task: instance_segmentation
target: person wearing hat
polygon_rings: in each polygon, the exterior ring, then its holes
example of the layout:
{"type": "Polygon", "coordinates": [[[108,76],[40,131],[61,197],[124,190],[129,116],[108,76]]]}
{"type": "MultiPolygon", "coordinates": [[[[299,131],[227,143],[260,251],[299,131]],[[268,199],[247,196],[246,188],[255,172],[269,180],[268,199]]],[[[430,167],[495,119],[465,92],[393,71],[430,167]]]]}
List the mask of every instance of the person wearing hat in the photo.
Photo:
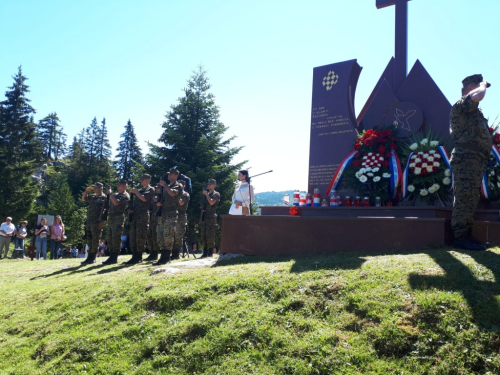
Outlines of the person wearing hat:
{"type": "Polygon", "coordinates": [[[150,203],[155,194],[155,189],[150,185],[151,177],[148,173],[141,176],[141,183],[142,187],[139,191],[131,186],[130,193],[135,195],[136,199],[133,200],[133,218],[130,223],[129,237],[132,254],[132,258],[124,264],[131,265],[142,262],[142,255],[144,251],[149,227],[149,209],[150,203]]]}
{"type": "Polygon", "coordinates": [[[8,254],[10,245],[12,238],[15,234],[16,227],[15,226],[12,222],[12,218],[11,217],[7,217],[5,222],[0,225],[0,260],[2,256],[2,251],[5,246],[5,251],[4,256],[6,259],[8,254]]]}
{"type": "Polygon", "coordinates": [[[172,260],[179,259],[179,254],[183,244],[183,239],[186,232],[186,228],[188,221],[187,212],[188,206],[190,199],[189,193],[184,190],[186,182],[183,180],[178,180],[182,187],[182,189],[179,201],[178,214],[178,218],[176,226],[175,234],[174,245],[172,252],[172,260]]]}
{"type": "Polygon", "coordinates": [[[21,221],[19,225],[16,227],[15,238],[15,249],[21,249],[23,258],[25,257],[25,237],[26,239],[28,233],[27,226],[28,222],[26,221],[21,221]]]}
{"type": "Polygon", "coordinates": [[[218,229],[216,209],[220,200],[220,192],[215,191],[216,183],[216,179],[209,179],[207,182],[207,188],[203,190],[203,195],[201,207],[202,212],[201,216],[200,225],[201,242],[203,246],[203,252],[202,257],[211,257],[213,254],[213,249],[215,246],[215,240],[218,229]]]}
{"type": "Polygon", "coordinates": [[[160,181],[160,185],[164,188],[161,201],[157,203],[157,207],[162,207],[162,215],[159,221],[157,228],[158,241],[161,251],[161,255],[158,261],[153,263],[153,265],[162,265],[169,262],[174,242],[176,223],[177,225],[179,201],[182,189],[181,185],[177,180],[179,173],[178,169],[171,168],[168,173],[168,184],[163,180],[160,181]]]}
{"type": "Polygon", "coordinates": [[[485,250],[487,247],[471,236],[474,214],[480,198],[480,190],[481,182],[492,147],[492,136],[489,131],[488,122],[479,108],[479,102],[485,97],[486,89],[491,85],[483,79],[481,73],[466,77],[462,82],[462,97],[453,106],[450,112],[450,132],[455,145],[450,161],[454,178],[454,199],[451,225],[455,238],[454,246],[460,248],[474,251],[485,250]]]}
{"type": "Polygon", "coordinates": [[[150,217],[150,221],[147,240],[150,254],[144,261],[150,261],[157,260],[160,250],[157,235],[157,227],[159,219],[158,212],[159,207],[155,204],[161,199],[161,191],[162,187],[158,184],[155,188],[155,195],[150,203],[149,212],[150,217]]]}
{"type": "Polygon", "coordinates": [[[106,196],[103,192],[103,184],[97,181],[93,186],[87,187],[82,196],[82,201],[88,203],[87,218],[85,228],[85,235],[88,248],[88,255],[85,261],[80,264],[85,265],[94,263],[99,247],[99,242],[101,238],[102,232],[101,216],[106,196]],[[94,194],[89,194],[93,190],[94,194]]]}
{"type": "Polygon", "coordinates": [[[107,192],[111,203],[108,212],[108,225],[107,234],[108,248],[110,252],[109,258],[102,263],[106,265],[118,263],[118,258],[121,248],[121,237],[123,233],[125,218],[125,212],[130,199],[130,195],[126,192],[127,184],[127,180],[119,180],[117,187],[117,193],[113,194],[111,189],[107,192]]]}

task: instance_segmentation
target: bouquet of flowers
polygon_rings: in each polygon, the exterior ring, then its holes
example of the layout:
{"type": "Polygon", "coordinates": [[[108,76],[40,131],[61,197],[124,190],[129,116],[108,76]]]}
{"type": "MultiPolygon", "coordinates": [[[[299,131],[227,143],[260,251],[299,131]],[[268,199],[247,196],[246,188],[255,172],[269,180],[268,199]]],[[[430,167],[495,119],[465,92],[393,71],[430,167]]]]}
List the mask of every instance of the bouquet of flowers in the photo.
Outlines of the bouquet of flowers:
{"type": "Polygon", "coordinates": [[[402,194],[403,198],[419,199],[431,205],[438,201],[443,202],[449,200],[452,186],[452,174],[449,162],[449,157],[447,152],[441,141],[432,135],[430,130],[426,135],[420,134],[413,136],[411,144],[407,145],[403,152],[406,163],[406,167],[403,174],[402,189],[402,194]]]}
{"type": "Polygon", "coordinates": [[[500,199],[500,166],[497,158],[500,145],[500,133],[498,133],[499,125],[489,128],[491,134],[493,138],[493,147],[488,160],[486,170],[483,179],[481,191],[482,191],[482,198],[487,199],[493,201],[500,199]],[[498,153],[496,157],[494,153],[498,153]]]}
{"type": "Polygon", "coordinates": [[[373,203],[376,197],[380,197],[384,202],[396,197],[401,171],[399,163],[398,152],[401,148],[399,139],[397,137],[397,130],[393,127],[386,128],[376,128],[365,131],[357,137],[354,147],[354,151],[350,155],[352,162],[346,169],[344,173],[344,188],[356,191],[360,197],[368,196],[373,203]]]}

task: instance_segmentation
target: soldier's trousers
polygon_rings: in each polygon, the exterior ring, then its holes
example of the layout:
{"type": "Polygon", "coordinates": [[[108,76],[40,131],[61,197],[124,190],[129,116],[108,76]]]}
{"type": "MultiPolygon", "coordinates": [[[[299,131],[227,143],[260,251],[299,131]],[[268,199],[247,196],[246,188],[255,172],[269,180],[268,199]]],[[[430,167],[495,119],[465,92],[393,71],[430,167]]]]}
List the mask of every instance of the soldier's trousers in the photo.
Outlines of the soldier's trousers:
{"type": "Polygon", "coordinates": [[[102,233],[102,229],[99,229],[99,228],[98,224],[86,224],[85,229],[86,243],[88,246],[88,252],[91,254],[95,254],[98,252],[99,248],[99,242],[101,238],[102,233]]]}
{"type": "Polygon", "coordinates": [[[182,248],[183,237],[184,237],[186,230],[187,220],[187,216],[184,214],[181,215],[180,214],[176,225],[175,236],[174,245],[174,249],[179,250],[182,248]]]}
{"type": "Polygon", "coordinates": [[[205,220],[200,222],[201,243],[206,251],[207,250],[215,247],[215,243],[216,235],[218,230],[217,217],[205,217],[205,220]]]}
{"type": "Polygon", "coordinates": [[[147,241],[148,241],[148,247],[150,252],[154,251],[157,252],[160,250],[158,241],[157,232],[158,218],[154,218],[156,219],[150,221],[150,222],[147,241]]]}
{"type": "Polygon", "coordinates": [[[129,237],[131,250],[134,253],[138,252],[142,254],[144,252],[146,240],[147,240],[149,224],[149,215],[144,216],[135,216],[130,225],[129,237]]]}
{"type": "Polygon", "coordinates": [[[166,216],[162,216],[158,223],[157,230],[158,239],[159,245],[161,250],[166,250],[171,253],[174,243],[175,232],[177,221],[177,213],[173,214],[169,214],[166,216]]]}
{"type": "Polygon", "coordinates": [[[124,224],[122,223],[108,223],[107,237],[108,247],[111,254],[119,254],[121,250],[121,238],[123,231],[124,224]]]}
{"type": "Polygon", "coordinates": [[[456,238],[466,236],[472,228],[473,224],[474,213],[478,205],[480,194],[481,181],[485,170],[487,161],[478,155],[474,154],[452,154],[451,163],[454,180],[454,197],[453,210],[451,222],[451,227],[456,238]]]}

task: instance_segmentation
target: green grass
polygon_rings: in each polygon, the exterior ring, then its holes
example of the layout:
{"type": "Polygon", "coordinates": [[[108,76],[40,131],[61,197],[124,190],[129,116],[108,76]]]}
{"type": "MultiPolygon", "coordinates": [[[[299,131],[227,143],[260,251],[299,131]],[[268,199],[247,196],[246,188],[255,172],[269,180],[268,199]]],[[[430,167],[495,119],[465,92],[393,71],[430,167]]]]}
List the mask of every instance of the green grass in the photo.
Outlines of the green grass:
{"type": "Polygon", "coordinates": [[[36,261],[0,260],[0,374],[239,374],[500,374],[500,285],[500,249],[479,253],[457,252],[447,248],[408,253],[342,253],[321,256],[293,257],[241,258],[223,266],[149,276],[153,268],[143,264],[131,267],[117,265],[78,267],[79,260],[36,261]]]}

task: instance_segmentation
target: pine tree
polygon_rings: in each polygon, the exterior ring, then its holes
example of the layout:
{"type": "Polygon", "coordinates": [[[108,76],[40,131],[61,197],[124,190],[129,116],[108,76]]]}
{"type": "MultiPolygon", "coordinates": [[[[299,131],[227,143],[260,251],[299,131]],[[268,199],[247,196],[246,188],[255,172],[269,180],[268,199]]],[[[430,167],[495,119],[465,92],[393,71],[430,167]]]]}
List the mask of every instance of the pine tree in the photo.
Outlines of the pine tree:
{"type": "Polygon", "coordinates": [[[37,186],[30,177],[37,165],[41,162],[42,148],[37,136],[33,116],[35,109],[29,104],[30,100],[25,96],[29,91],[29,87],[26,83],[27,78],[22,73],[21,67],[19,67],[17,75],[13,77],[14,82],[5,95],[7,100],[0,102],[0,174],[3,180],[0,186],[0,217],[11,216],[16,220],[27,217],[33,206],[34,200],[37,194],[37,186]]]}
{"type": "Polygon", "coordinates": [[[62,130],[62,126],[59,124],[60,120],[55,112],[41,119],[38,124],[38,130],[39,136],[44,148],[44,159],[58,160],[64,154],[65,150],[66,134],[62,130]]]}
{"type": "Polygon", "coordinates": [[[116,151],[118,151],[115,162],[115,167],[121,179],[129,180],[131,179],[136,163],[141,164],[143,163],[143,158],[141,150],[138,144],[137,138],[135,134],[133,125],[129,119],[125,127],[125,132],[120,135],[122,139],[119,143],[119,146],[116,151]]]}
{"type": "Polygon", "coordinates": [[[150,145],[151,151],[147,159],[149,170],[157,177],[163,176],[165,171],[174,166],[192,179],[193,189],[191,196],[191,203],[188,208],[189,224],[192,233],[198,220],[200,212],[199,203],[202,197],[202,190],[209,178],[214,178],[218,181],[216,190],[221,193],[221,205],[220,212],[227,212],[231,203],[231,199],[234,188],[234,174],[244,163],[232,164],[232,160],[240,151],[242,147],[231,147],[230,143],[234,140],[234,136],[226,138],[225,134],[228,129],[219,119],[219,109],[216,105],[214,95],[209,91],[211,87],[205,72],[201,66],[190,78],[184,91],[184,96],[178,99],[178,103],[171,107],[162,126],[165,129],[159,140],[163,146],[150,145]]]}

